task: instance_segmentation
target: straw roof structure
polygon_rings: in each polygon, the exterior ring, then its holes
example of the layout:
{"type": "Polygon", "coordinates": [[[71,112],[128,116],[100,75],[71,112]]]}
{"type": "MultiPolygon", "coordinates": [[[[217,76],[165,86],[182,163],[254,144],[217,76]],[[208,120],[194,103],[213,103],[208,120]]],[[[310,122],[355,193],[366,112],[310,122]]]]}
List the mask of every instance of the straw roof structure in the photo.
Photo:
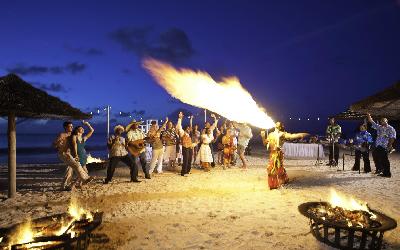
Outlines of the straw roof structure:
{"type": "Polygon", "coordinates": [[[362,113],[369,113],[373,116],[378,117],[385,117],[391,120],[400,120],[400,81],[395,84],[385,89],[384,90],[366,98],[355,103],[350,106],[350,110],[355,112],[362,113]]]}
{"type": "Polygon", "coordinates": [[[336,120],[362,120],[366,118],[366,113],[361,113],[349,110],[347,110],[345,111],[340,113],[333,116],[336,120]]]}
{"type": "Polygon", "coordinates": [[[15,114],[16,117],[20,117],[44,119],[87,119],[91,117],[90,115],[82,112],[78,109],[73,107],[66,102],[62,101],[58,98],[50,95],[44,91],[34,87],[14,74],[10,74],[0,78],[0,116],[7,116],[11,113],[15,114]]]}

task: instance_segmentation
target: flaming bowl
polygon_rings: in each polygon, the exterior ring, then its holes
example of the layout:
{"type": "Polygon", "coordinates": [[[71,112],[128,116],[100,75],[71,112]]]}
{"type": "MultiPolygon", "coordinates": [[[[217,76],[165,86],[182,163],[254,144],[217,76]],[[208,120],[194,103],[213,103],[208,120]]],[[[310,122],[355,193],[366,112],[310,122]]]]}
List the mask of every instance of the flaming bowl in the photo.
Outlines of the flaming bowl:
{"type": "Polygon", "coordinates": [[[90,241],[90,235],[93,230],[101,224],[103,213],[101,212],[92,213],[92,217],[88,218],[83,217],[79,220],[75,220],[67,213],[60,214],[39,218],[31,221],[30,226],[30,232],[33,236],[23,243],[15,243],[15,236],[17,231],[21,231],[22,225],[23,223],[15,225],[9,228],[0,229],[0,249],[79,249],[87,249],[90,241]],[[69,223],[65,225],[64,221],[69,221],[69,223]]]}
{"type": "Polygon", "coordinates": [[[327,202],[309,202],[299,205],[298,209],[301,214],[310,219],[310,226],[312,234],[320,241],[330,246],[342,249],[381,249],[382,245],[383,235],[385,231],[391,230],[397,227],[397,222],[393,219],[378,211],[370,210],[371,216],[366,216],[368,213],[361,211],[347,211],[341,208],[332,208],[331,204],[327,202]],[[348,215],[350,219],[346,219],[347,223],[343,223],[343,220],[334,218],[339,218],[343,219],[343,214],[348,215]],[[331,213],[338,211],[336,215],[331,213]],[[331,216],[328,218],[327,214],[328,212],[331,216]],[[359,222],[354,223],[358,218],[359,222]]]}

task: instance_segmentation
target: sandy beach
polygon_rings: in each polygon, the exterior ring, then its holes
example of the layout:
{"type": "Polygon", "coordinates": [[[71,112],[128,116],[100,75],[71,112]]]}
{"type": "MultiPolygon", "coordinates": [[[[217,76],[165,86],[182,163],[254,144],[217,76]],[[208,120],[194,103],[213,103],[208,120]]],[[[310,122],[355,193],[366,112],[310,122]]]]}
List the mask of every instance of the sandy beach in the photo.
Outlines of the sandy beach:
{"type": "MultiPolygon", "coordinates": [[[[181,177],[177,172],[167,171],[163,174],[154,174],[151,180],[142,179],[142,183],[129,183],[129,169],[122,164],[116,171],[113,182],[107,185],[102,184],[106,170],[91,172],[96,177],[96,181],[80,189],[75,189],[71,192],[60,192],[59,188],[64,166],[60,164],[46,165],[18,165],[18,197],[14,199],[6,199],[6,166],[1,166],[0,227],[8,227],[29,217],[35,218],[67,211],[71,196],[77,197],[83,207],[104,212],[103,223],[94,232],[90,249],[332,249],[316,240],[310,232],[308,219],[298,212],[298,204],[310,201],[325,201],[329,199],[329,191],[332,187],[344,194],[353,196],[362,201],[366,201],[371,208],[382,212],[400,222],[400,154],[391,154],[392,178],[384,178],[373,175],[355,172],[350,170],[354,162],[352,158],[345,161],[345,172],[323,165],[314,165],[315,160],[306,160],[286,159],[286,166],[291,182],[284,187],[277,190],[269,190],[266,180],[266,169],[267,159],[263,150],[249,157],[250,169],[243,171],[236,167],[227,170],[217,167],[207,173],[195,168],[188,177],[181,177]]],[[[384,249],[400,249],[400,227],[384,234],[384,249]]]]}

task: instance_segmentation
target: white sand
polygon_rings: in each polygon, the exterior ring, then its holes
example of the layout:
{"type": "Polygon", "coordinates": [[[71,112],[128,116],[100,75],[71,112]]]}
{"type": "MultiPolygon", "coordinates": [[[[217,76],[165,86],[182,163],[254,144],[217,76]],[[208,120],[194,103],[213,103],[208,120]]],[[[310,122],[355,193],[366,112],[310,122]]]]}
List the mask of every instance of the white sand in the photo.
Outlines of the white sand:
{"type": "MultiPolygon", "coordinates": [[[[96,237],[90,245],[90,249],[331,249],[314,238],[310,232],[308,220],[298,212],[297,205],[309,201],[328,200],[331,186],[343,193],[368,202],[369,206],[390,216],[400,222],[400,155],[392,154],[391,158],[393,178],[386,178],[350,171],[354,160],[346,161],[345,172],[322,165],[314,166],[315,160],[286,160],[286,167],[291,180],[290,184],[278,190],[268,190],[265,167],[267,162],[266,157],[249,156],[250,170],[244,171],[236,168],[227,170],[217,168],[208,173],[195,169],[189,177],[182,177],[177,173],[169,172],[159,175],[154,175],[151,180],[144,180],[140,183],[129,183],[129,171],[127,167],[118,168],[111,184],[105,185],[101,184],[105,171],[95,172],[99,179],[80,190],[69,192],[57,192],[62,165],[37,166],[35,172],[40,179],[35,181],[30,180],[28,167],[23,168],[22,177],[31,190],[24,190],[16,199],[5,199],[6,192],[1,193],[0,210],[0,228],[19,222],[30,216],[34,218],[66,211],[72,194],[80,198],[82,204],[90,208],[104,211],[103,223],[95,232],[96,237]]],[[[384,234],[384,249],[400,249],[400,227],[384,234]]]]}

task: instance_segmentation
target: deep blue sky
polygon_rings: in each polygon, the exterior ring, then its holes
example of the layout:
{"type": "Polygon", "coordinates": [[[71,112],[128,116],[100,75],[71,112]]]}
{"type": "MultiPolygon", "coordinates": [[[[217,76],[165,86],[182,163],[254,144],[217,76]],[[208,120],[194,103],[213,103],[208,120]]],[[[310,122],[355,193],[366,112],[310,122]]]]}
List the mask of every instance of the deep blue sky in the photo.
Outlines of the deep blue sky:
{"type": "Polygon", "coordinates": [[[323,117],[343,111],[352,103],[386,87],[400,79],[400,1],[388,0],[342,0],[220,1],[113,1],[1,1],[0,76],[13,72],[18,73],[22,78],[86,111],[93,111],[100,106],[111,105],[113,114],[145,110],[145,116],[161,118],[181,106],[172,102],[167,93],[155,83],[140,65],[141,58],[146,55],[157,57],[173,64],[207,71],[217,78],[229,75],[238,76],[242,83],[263,107],[274,114],[275,119],[286,119],[290,117],[323,117]]]}

